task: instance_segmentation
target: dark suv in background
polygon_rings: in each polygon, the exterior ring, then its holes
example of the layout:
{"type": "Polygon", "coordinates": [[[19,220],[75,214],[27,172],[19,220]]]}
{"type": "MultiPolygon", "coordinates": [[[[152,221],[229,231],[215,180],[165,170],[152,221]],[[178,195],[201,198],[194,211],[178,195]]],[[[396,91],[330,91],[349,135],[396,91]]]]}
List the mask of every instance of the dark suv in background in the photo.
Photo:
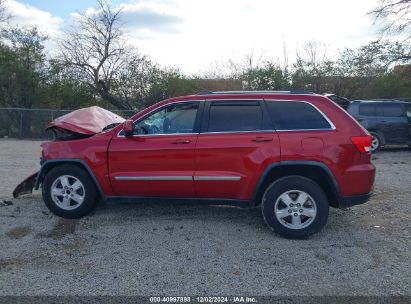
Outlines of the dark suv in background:
{"type": "Polygon", "coordinates": [[[373,138],[372,145],[372,152],[376,152],[384,145],[409,145],[411,148],[411,103],[405,101],[395,100],[355,100],[350,105],[347,111],[369,131],[373,138]]]}

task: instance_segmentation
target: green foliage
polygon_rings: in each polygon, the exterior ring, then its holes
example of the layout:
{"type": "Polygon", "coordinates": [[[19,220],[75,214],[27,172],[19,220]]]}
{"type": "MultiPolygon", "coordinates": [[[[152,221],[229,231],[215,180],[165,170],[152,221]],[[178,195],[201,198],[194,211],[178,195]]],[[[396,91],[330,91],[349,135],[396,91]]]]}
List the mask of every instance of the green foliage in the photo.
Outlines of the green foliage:
{"type": "MultiPolygon", "coordinates": [[[[90,105],[96,103],[96,99],[90,89],[84,85],[78,75],[71,71],[54,63],[46,58],[44,43],[47,38],[39,33],[36,28],[27,29],[21,28],[10,28],[2,31],[0,46],[0,107],[24,108],[28,109],[35,108],[48,108],[59,109],[64,108],[73,109],[90,105]]],[[[45,125],[34,123],[39,118],[25,111],[4,113],[0,124],[0,128],[4,134],[13,134],[13,129],[19,129],[19,136],[28,137],[35,133],[39,133],[45,125]]]]}
{"type": "Polygon", "coordinates": [[[404,97],[409,98],[411,95],[411,73],[406,73],[393,71],[388,73],[381,75],[375,78],[365,90],[364,94],[370,98],[395,98],[404,97]]]}
{"type": "Polygon", "coordinates": [[[287,69],[282,69],[277,65],[273,63],[269,62],[264,62],[262,66],[246,70],[240,77],[242,81],[243,87],[246,90],[277,90],[286,89],[290,87],[290,77],[289,73],[287,69]]]}
{"type": "Polygon", "coordinates": [[[46,38],[40,35],[36,28],[26,30],[15,28],[1,31],[6,43],[0,43],[0,54],[2,63],[0,66],[0,93],[2,97],[0,102],[5,106],[22,107],[30,108],[38,102],[36,97],[41,89],[41,84],[44,80],[46,76],[46,72],[44,68],[45,60],[44,48],[43,43],[46,38]]]}
{"type": "Polygon", "coordinates": [[[164,99],[168,98],[196,93],[198,90],[198,88],[192,79],[187,78],[175,70],[166,70],[162,71],[159,71],[152,84],[145,99],[145,104],[151,104],[164,99]]]}

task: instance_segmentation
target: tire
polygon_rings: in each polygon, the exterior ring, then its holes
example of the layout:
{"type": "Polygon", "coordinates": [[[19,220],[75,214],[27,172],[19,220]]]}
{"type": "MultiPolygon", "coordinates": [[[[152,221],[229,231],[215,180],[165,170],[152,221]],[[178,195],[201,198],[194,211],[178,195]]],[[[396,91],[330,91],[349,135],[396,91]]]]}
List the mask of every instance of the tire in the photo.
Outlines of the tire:
{"type": "Polygon", "coordinates": [[[381,148],[381,138],[378,134],[374,132],[370,132],[371,137],[372,135],[372,140],[371,153],[377,153],[381,148]]]}
{"type": "Polygon", "coordinates": [[[97,204],[97,199],[98,197],[95,185],[87,172],[78,166],[66,164],[51,169],[44,178],[42,189],[43,199],[49,210],[60,217],[72,219],[82,217],[90,213],[97,204]]]}
{"type": "Polygon", "coordinates": [[[263,196],[262,203],[262,212],[264,220],[272,229],[276,233],[286,238],[305,238],[321,230],[325,225],[327,221],[329,212],[329,206],[327,198],[323,190],[317,183],[310,179],[300,176],[287,176],[279,179],[271,184],[266,190],[263,196]]]}

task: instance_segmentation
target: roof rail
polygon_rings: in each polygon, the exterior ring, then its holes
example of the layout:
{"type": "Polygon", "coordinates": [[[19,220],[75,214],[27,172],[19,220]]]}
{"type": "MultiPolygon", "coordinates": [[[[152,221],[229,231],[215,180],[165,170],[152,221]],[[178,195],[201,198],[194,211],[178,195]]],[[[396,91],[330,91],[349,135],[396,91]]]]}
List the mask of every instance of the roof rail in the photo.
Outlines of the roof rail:
{"type": "Polygon", "coordinates": [[[196,94],[197,95],[203,95],[222,94],[271,94],[313,94],[315,93],[298,89],[297,89],[293,90],[275,91],[201,91],[196,94]]]}

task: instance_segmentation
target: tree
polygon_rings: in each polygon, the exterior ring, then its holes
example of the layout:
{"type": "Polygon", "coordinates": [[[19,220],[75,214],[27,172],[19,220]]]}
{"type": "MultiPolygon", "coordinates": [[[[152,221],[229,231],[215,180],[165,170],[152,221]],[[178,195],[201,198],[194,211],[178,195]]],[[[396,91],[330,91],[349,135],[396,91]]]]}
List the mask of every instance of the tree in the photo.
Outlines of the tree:
{"type": "Polygon", "coordinates": [[[333,75],[334,67],[334,62],[327,57],[327,50],[324,44],[320,43],[317,41],[311,41],[304,45],[301,50],[297,50],[297,60],[293,67],[294,69],[292,76],[292,84],[294,88],[307,89],[305,90],[323,93],[331,90],[327,84],[327,79],[333,75]]]}
{"type": "Polygon", "coordinates": [[[6,21],[10,18],[10,16],[7,12],[6,10],[5,3],[6,0],[0,0],[0,24],[6,21]]]}
{"type": "Polygon", "coordinates": [[[270,62],[265,62],[260,66],[255,68],[251,68],[247,70],[239,77],[242,81],[242,85],[244,90],[282,90],[290,88],[290,76],[287,69],[283,69],[278,65],[274,63],[270,62]]]}
{"type": "Polygon", "coordinates": [[[136,102],[133,97],[126,94],[122,96],[117,96],[112,93],[113,83],[119,71],[124,71],[129,64],[128,58],[132,57],[132,62],[135,58],[127,51],[122,38],[122,33],[120,29],[120,9],[113,9],[106,0],[98,0],[99,5],[99,9],[95,11],[78,14],[72,27],[66,34],[66,39],[60,42],[61,63],[66,66],[73,67],[82,73],[88,85],[104,99],[119,109],[128,109],[132,108],[132,104],[136,102]]]}
{"type": "Polygon", "coordinates": [[[148,58],[147,56],[130,52],[129,58],[126,59],[127,64],[118,67],[118,68],[113,74],[114,77],[110,80],[110,89],[113,95],[120,97],[125,107],[129,109],[134,109],[142,107],[145,103],[151,87],[160,77],[161,69],[148,58]]]}
{"type": "MultiPolygon", "coordinates": [[[[7,43],[0,43],[0,55],[2,64],[0,66],[0,106],[11,107],[31,108],[41,100],[37,99],[47,76],[46,61],[43,43],[46,39],[35,27],[30,29],[16,28],[11,28],[2,31],[2,36],[7,43]]],[[[22,119],[21,131],[21,135],[28,136],[30,132],[30,117],[28,116],[22,119]]]]}
{"type": "Polygon", "coordinates": [[[380,0],[378,6],[368,14],[374,15],[375,22],[382,22],[382,28],[381,30],[383,34],[397,34],[404,33],[407,35],[407,39],[411,39],[411,0],[380,0]]]}
{"type": "Polygon", "coordinates": [[[145,104],[152,104],[160,100],[172,97],[193,94],[199,91],[198,84],[192,79],[186,77],[181,74],[178,70],[172,69],[164,69],[156,73],[153,80],[145,100],[145,104]]]}
{"type": "Polygon", "coordinates": [[[388,98],[411,97],[411,82],[410,73],[403,73],[394,70],[379,76],[373,79],[369,85],[364,89],[364,96],[367,96],[367,98],[388,98]]]}
{"type": "Polygon", "coordinates": [[[42,101],[41,107],[53,108],[56,109],[76,109],[92,105],[97,105],[108,108],[109,104],[103,100],[97,98],[95,93],[85,82],[81,74],[75,69],[61,65],[54,60],[49,60],[48,65],[47,83],[42,84],[43,88],[40,97],[42,101]]]}

